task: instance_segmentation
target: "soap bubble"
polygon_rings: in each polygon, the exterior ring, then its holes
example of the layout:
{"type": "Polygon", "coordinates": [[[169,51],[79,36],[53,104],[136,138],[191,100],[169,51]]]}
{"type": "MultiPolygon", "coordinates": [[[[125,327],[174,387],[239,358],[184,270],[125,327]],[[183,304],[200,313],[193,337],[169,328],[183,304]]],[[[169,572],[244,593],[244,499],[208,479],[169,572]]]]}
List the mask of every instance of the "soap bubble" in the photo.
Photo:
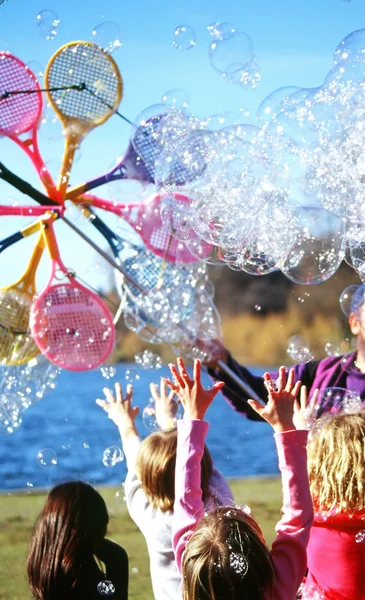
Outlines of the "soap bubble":
{"type": "Polygon", "coordinates": [[[161,102],[169,107],[180,110],[185,110],[189,105],[189,96],[184,90],[180,89],[173,89],[166,92],[162,97],[161,102]]]}
{"type": "Polygon", "coordinates": [[[223,75],[230,75],[237,71],[243,70],[253,57],[253,45],[251,40],[244,32],[238,31],[228,38],[215,40],[210,44],[209,51],[210,62],[213,68],[223,75]]]}
{"type": "Polygon", "coordinates": [[[211,36],[219,40],[229,39],[236,31],[237,33],[237,28],[233,24],[226,22],[221,23],[219,22],[215,22],[206,27],[208,31],[211,36]]]}
{"type": "Polygon", "coordinates": [[[108,380],[116,376],[116,368],[113,366],[104,366],[100,368],[100,371],[103,377],[108,380]]]}
{"type": "Polygon", "coordinates": [[[124,461],[124,456],[123,452],[121,448],[115,445],[108,447],[104,450],[102,458],[102,462],[105,467],[114,467],[118,463],[124,461]]]}
{"type": "Polygon", "coordinates": [[[339,301],[342,312],[348,317],[353,312],[357,313],[363,304],[365,300],[365,285],[350,285],[341,293],[339,301]]]}
{"type": "Polygon", "coordinates": [[[159,422],[157,421],[156,416],[156,405],[154,400],[150,400],[143,410],[142,415],[142,420],[144,425],[148,431],[153,432],[163,430],[167,430],[172,428],[176,426],[176,421],[183,418],[183,413],[181,404],[175,400],[173,400],[174,406],[173,410],[171,410],[172,415],[171,419],[166,420],[166,416],[164,414],[160,416],[159,422]],[[162,423],[161,417],[164,421],[162,423]]]}
{"type": "Polygon", "coordinates": [[[329,342],[325,344],[325,353],[329,356],[339,356],[340,354],[340,352],[339,347],[332,343],[329,342]]]}
{"type": "Polygon", "coordinates": [[[296,335],[291,337],[288,341],[287,352],[290,357],[295,361],[301,363],[309,362],[315,358],[310,350],[309,345],[307,340],[301,336],[296,335]]]}
{"type": "Polygon", "coordinates": [[[43,38],[47,40],[52,40],[57,34],[58,27],[60,22],[56,13],[49,9],[42,9],[37,15],[37,27],[39,35],[43,38]]]}
{"type": "Polygon", "coordinates": [[[100,595],[114,595],[115,593],[115,587],[113,583],[109,580],[103,580],[97,584],[97,590],[100,595]]]}
{"type": "Polygon", "coordinates": [[[126,502],[125,490],[124,489],[122,490],[118,490],[115,495],[115,497],[118,503],[122,504],[126,502]]]}
{"type": "Polygon", "coordinates": [[[356,393],[344,388],[336,387],[329,387],[320,390],[315,408],[315,418],[317,419],[325,414],[337,414],[342,412],[349,414],[360,411],[362,408],[362,402],[360,397],[356,393]]]}
{"type": "Polygon", "coordinates": [[[355,542],[358,543],[365,543],[365,530],[360,530],[355,536],[355,542]]]}
{"type": "Polygon", "coordinates": [[[136,354],[135,354],[134,358],[137,365],[145,370],[150,369],[158,369],[162,368],[162,362],[161,357],[157,354],[149,350],[145,350],[141,352],[136,354]]]}
{"type": "Polygon", "coordinates": [[[176,49],[184,51],[193,48],[196,44],[196,40],[195,31],[190,26],[186,25],[180,25],[174,30],[173,45],[176,49]]]}
{"type": "Polygon", "coordinates": [[[121,31],[119,25],[115,23],[110,21],[106,21],[95,26],[91,33],[91,41],[111,54],[117,50],[122,46],[121,35],[121,31]]]}
{"type": "Polygon", "coordinates": [[[43,467],[49,468],[58,464],[58,458],[56,453],[53,449],[49,448],[45,448],[43,449],[38,451],[36,457],[38,464],[43,467]]]}
{"type": "Polygon", "coordinates": [[[140,375],[137,369],[133,367],[126,369],[124,377],[127,382],[132,383],[139,380],[140,379],[140,375]]]}

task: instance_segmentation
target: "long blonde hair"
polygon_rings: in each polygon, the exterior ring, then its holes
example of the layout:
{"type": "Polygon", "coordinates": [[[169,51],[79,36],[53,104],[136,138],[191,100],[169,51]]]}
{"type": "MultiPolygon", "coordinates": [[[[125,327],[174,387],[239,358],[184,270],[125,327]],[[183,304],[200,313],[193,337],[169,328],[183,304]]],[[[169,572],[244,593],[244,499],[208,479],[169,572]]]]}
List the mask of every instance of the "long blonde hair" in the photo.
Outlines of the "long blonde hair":
{"type": "MultiPolygon", "coordinates": [[[[149,502],[155,509],[159,509],[163,512],[172,511],[175,497],[175,473],[177,442],[177,429],[167,431],[160,431],[152,433],[142,441],[138,452],[136,464],[136,471],[149,502]]],[[[209,495],[209,484],[213,469],[211,456],[208,449],[205,447],[201,463],[201,482],[202,496],[204,503],[209,495]]]]}
{"type": "Polygon", "coordinates": [[[233,507],[226,506],[217,508],[201,519],[188,542],[184,553],[182,566],[183,596],[184,600],[241,600],[246,597],[252,600],[261,600],[272,591],[275,580],[275,573],[269,550],[264,540],[260,526],[252,517],[241,510],[233,507]]]}
{"type": "Polygon", "coordinates": [[[327,415],[319,419],[308,443],[308,471],[311,491],[315,509],[336,509],[346,513],[365,510],[365,410],[350,414],[342,413],[331,415],[327,415]]]}

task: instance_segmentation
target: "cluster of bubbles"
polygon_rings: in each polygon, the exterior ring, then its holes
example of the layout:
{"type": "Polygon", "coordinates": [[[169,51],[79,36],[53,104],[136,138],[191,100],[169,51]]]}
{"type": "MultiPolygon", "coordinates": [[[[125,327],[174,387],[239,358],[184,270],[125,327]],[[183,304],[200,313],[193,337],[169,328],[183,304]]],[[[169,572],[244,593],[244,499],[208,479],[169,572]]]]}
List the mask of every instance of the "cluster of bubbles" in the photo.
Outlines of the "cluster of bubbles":
{"type": "Polygon", "coordinates": [[[0,366],[0,433],[12,433],[21,425],[24,412],[32,405],[44,397],[47,392],[55,388],[56,384],[57,378],[61,371],[57,366],[43,358],[38,356],[24,365],[12,366],[0,366]]]}
{"type": "Polygon", "coordinates": [[[210,24],[207,28],[209,33],[213,39],[209,47],[209,55],[211,66],[219,73],[229,81],[238,85],[244,88],[253,90],[257,88],[261,80],[260,69],[254,54],[254,50],[252,41],[246,33],[241,31],[234,24],[223,22],[224,23],[217,22],[210,24]]]}
{"type": "Polygon", "coordinates": [[[109,21],[105,21],[95,26],[92,30],[91,34],[90,41],[95,44],[107,51],[109,54],[113,53],[118,50],[122,45],[122,41],[121,30],[118,24],[114,22],[109,21]]]}
{"type": "Polygon", "coordinates": [[[291,359],[297,362],[303,363],[308,362],[314,359],[314,356],[311,351],[309,347],[309,342],[302,336],[298,335],[294,335],[289,338],[287,348],[287,353],[291,359]]]}
{"type": "Polygon", "coordinates": [[[102,458],[102,462],[104,466],[110,468],[115,466],[119,463],[124,461],[124,454],[122,450],[119,446],[113,445],[106,448],[103,452],[102,458]]]}
{"type": "Polygon", "coordinates": [[[362,400],[358,394],[345,388],[335,387],[327,387],[319,391],[315,406],[310,402],[306,412],[306,420],[312,437],[316,435],[320,430],[323,424],[328,416],[341,413],[348,414],[356,413],[363,409],[363,405],[362,400]]]}
{"type": "MultiPolygon", "coordinates": [[[[261,78],[260,68],[254,55],[254,50],[252,40],[245,32],[241,31],[233,24],[226,22],[215,22],[206,27],[212,39],[208,50],[210,63],[214,70],[229,81],[245,89],[254,90],[259,86],[261,78]]],[[[192,27],[188,25],[180,25],[173,31],[173,47],[180,51],[186,51],[195,47],[196,43],[196,34],[192,27]]]]}
{"type": "MultiPolygon", "coordinates": [[[[182,225],[171,233],[183,242],[198,260],[228,265],[232,269],[260,276],[279,269],[293,282],[306,285],[318,284],[333,276],[344,257],[365,281],[365,208],[364,199],[365,161],[364,147],[365,97],[365,29],[350,33],[335,50],[333,68],[319,88],[309,89],[287,86],[274,91],[262,102],[257,112],[257,125],[244,124],[240,118],[235,121],[217,118],[214,126],[181,110],[167,111],[152,133],[160,145],[160,152],[155,163],[155,181],[158,191],[164,198],[164,205],[179,215],[182,225]],[[190,201],[183,204],[176,201],[177,192],[186,195],[190,201]],[[184,170],[183,182],[180,175],[182,165],[184,170]]],[[[244,34],[231,25],[213,24],[210,29],[213,35],[212,59],[218,72],[242,67],[243,61],[251,56],[250,44],[244,34]],[[247,51],[237,63],[228,51],[220,62],[218,50],[236,43],[247,46],[247,51]]]]}
{"type": "Polygon", "coordinates": [[[47,9],[43,9],[37,14],[36,19],[37,29],[39,34],[42,38],[46,40],[50,40],[54,39],[57,34],[60,21],[57,14],[53,10],[47,9]]]}
{"type": "Polygon", "coordinates": [[[158,408],[156,411],[156,405],[155,401],[151,399],[148,404],[144,408],[142,414],[142,421],[147,430],[151,432],[173,429],[176,425],[176,421],[183,418],[183,410],[181,405],[177,400],[173,399],[170,404],[170,415],[167,417],[165,413],[159,415],[158,408]]]}
{"type": "Polygon", "coordinates": [[[140,367],[145,370],[153,369],[154,370],[162,368],[162,362],[161,357],[157,354],[149,350],[145,350],[134,355],[134,359],[136,364],[140,367]]]}
{"type": "Polygon", "coordinates": [[[97,585],[97,590],[100,595],[114,595],[115,593],[115,587],[113,583],[109,580],[104,580],[100,581],[97,585]]]}

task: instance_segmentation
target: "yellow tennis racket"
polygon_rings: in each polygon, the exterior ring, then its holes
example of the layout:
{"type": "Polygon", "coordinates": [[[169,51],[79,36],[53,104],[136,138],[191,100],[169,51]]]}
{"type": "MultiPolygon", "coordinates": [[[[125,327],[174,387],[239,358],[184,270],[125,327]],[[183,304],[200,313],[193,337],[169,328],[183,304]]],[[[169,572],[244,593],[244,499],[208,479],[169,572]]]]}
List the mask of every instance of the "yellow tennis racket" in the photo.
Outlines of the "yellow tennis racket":
{"type": "Polygon", "coordinates": [[[91,130],[107,121],[116,111],[122,98],[122,80],[119,69],[114,60],[109,54],[97,45],[84,41],[75,41],[67,44],[60,48],[51,58],[46,68],[45,79],[48,100],[63,125],[65,140],[65,145],[58,185],[62,198],[65,196],[75,152],[84,138],[91,130]]]}
{"type": "MultiPolygon", "coordinates": [[[[40,351],[33,338],[30,332],[29,323],[30,310],[33,302],[33,298],[36,292],[35,281],[36,272],[44,249],[44,236],[40,234],[33,251],[27,269],[21,278],[10,286],[0,289],[0,363],[4,365],[19,365],[27,362],[37,355],[40,351]]],[[[33,232],[33,228],[30,228],[29,235],[33,232]]]]}

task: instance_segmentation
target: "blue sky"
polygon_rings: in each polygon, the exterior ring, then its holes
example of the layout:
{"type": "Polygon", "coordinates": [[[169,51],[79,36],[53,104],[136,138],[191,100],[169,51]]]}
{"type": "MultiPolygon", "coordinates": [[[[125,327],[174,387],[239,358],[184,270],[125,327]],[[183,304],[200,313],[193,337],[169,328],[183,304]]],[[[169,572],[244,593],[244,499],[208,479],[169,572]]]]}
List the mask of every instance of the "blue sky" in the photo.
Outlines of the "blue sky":
{"type": "MultiPolygon", "coordinates": [[[[313,87],[320,85],[331,68],[333,51],[342,38],[352,31],[365,27],[365,8],[363,0],[257,0],[250,2],[243,0],[183,0],[174,2],[145,0],[128,3],[117,0],[105,0],[101,3],[94,0],[49,0],[44,4],[36,0],[9,0],[0,6],[0,49],[11,51],[25,62],[37,61],[44,67],[55,50],[64,43],[77,39],[89,40],[93,27],[105,21],[113,21],[121,27],[123,47],[114,55],[124,79],[124,94],[120,110],[132,120],[145,107],[158,103],[167,90],[180,87],[189,94],[191,112],[201,117],[247,108],[251,111],[251,122],[260,103],[271,91],[286,85],[313,87]],[[247,91],[223,80],[210,66],[208,55],[209,36],[205,27],[215,21],[230,22],[250,36],[261,68],[261,86],[254,92],[247,91]],[[60,20],[58,35],[48,42],[39,36],[36,24],[36,13],[45,8],[55,10],[60,20]],[[196,33],[197,46],[183,53],[172,47],[173,29],[182,24],[190,25],[196,33]]],[[[131,128],[116,116],[90,135],[83,142],[79,158],[72,171],[71,184],[76,184],[108,170],[117,155],[122,154],[128,143],[131,128]]],[[[57,232],[62,256],[65,263],[93,285],[106,285],[107,275],[92,267],[101,263],[94,253],[62,224],[57,223],[57,232]]],[[[34,239],[23,241],[0,255],[0,287],[10,284],[24,271],[34,239]]],[[[0,158],[9,168],[42,189],[29,159],[10,140],[0,139],[0,158]]],[[[50,141],[45,127],[39,136],[42,155],[55,177],[61,160],[63,145],[62,139],[50,141]]],[[[30,221],[26,218],[2,217],[0,221],[0,238],[5,237],[30,221]]],[[[21,203],[29,203],[0,180],[0,203],[8,202],[9,196],[21,203]]],[[[47,278],[48,264],[45,258],[40,268],[38,284],[42,285],[47,278]]],[[[103,240],[89,224],[83,230],[105,247],[103,240]]],[[[108,223],[115,226],[116,218],[107,216],[108,223]]],[[[108,197],[108,191],[102,188],[99,194],[108,197]]]]}

